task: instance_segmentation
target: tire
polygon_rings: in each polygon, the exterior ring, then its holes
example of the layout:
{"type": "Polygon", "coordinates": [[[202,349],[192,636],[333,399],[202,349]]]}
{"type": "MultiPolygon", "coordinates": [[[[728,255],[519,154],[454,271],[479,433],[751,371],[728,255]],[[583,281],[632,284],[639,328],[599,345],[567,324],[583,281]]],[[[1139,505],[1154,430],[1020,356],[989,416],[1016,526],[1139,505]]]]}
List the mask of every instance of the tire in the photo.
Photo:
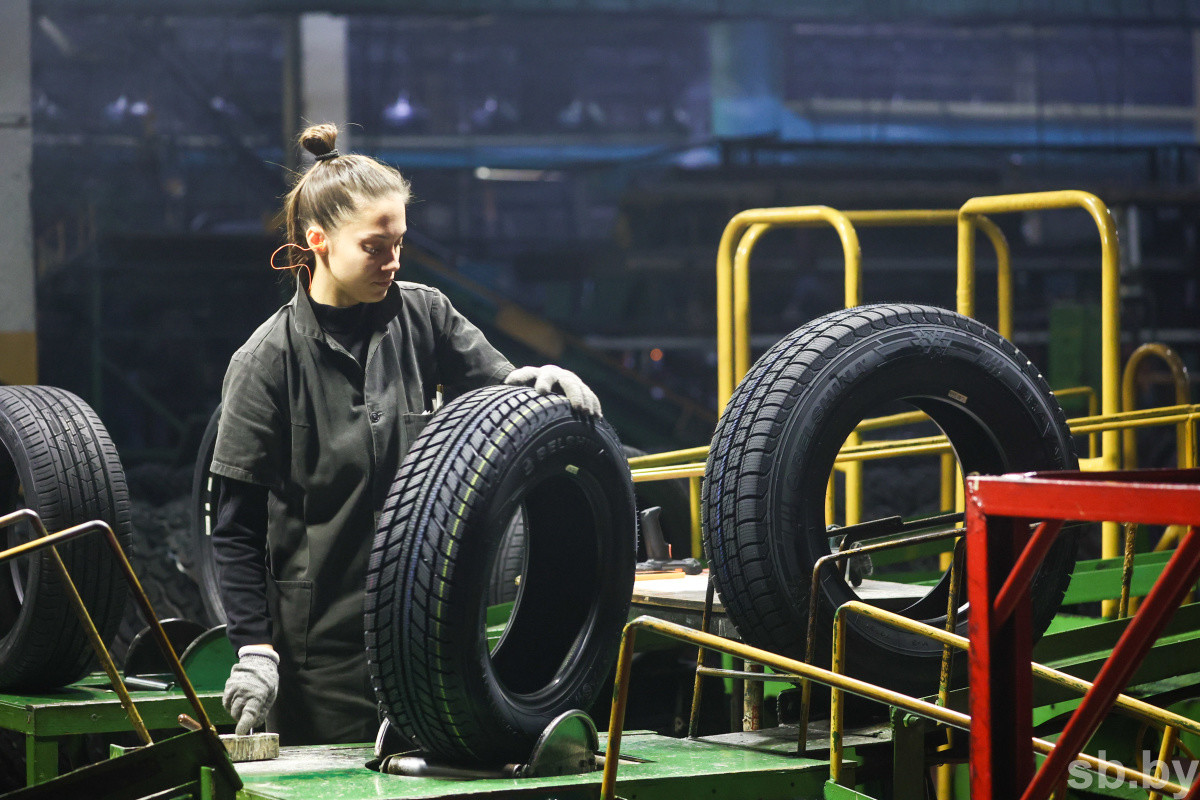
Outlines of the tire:
{"type": "Polygon", "coordinates": [[[215,481],[210,471],[216,440],[221,409],[219,405],[212,415],[202,435],[193,476],[191,508],[191,552],[196,580],[206,617],[203,621],[210,627],[226,624],[228,620],[220,595],[216,564],[212,546],[212,531],[215,524],[216,510],[215,481]]]}
{"type": "MultiPolygon", "coordinates": [[[[101,421],[81,399],[64,390],[41,386],[0,386],[0,512],[8,513],[24,506],[37,512],[50,533],[93,520],[104,520],[114,531],[126,552],[131,540],[129,495],[119,455],[101,421]]],[[[0,690],[37,691],[65,686],[85,676],[93,666],[94,654],[52,558],[44,551],[0,565],[0,690]]],[[[116,558],[102,535],[92,534],[57,548],[105,643],[111,642],[125,610],[127,588],[116,558]]],[[[1,530],[5,548],[37,536],[32,527],[23,523],[1,530]]]]}
{"type": "MultiPolygon", "coordinates": [[[[141,481],[133,471],[128,476],[132,498],[132,543],[127,554],[143,588],[159,619],[175,618],[189,620],[209,629],[209,615],[196,579],[197,574],[192,543],[191,496],[186,492],[156,507],[143,498],[155,496],[153,492],[138,492],[141,481]]],[[[145,629],[147,622],[139,609],[132,602],[127,608],[111,647],[112,653],[118,665],[124,666],[127,651],[136,636],[145,629]]]]}
{"type": "MultiPolygon", "coordinates": [[[[825,489],[838,450],[858,422],[901,400],[927,413],[950,439],[965,474],[1075,468],[1078,464],[1064,414],[1036,369],[1013,345],[982,324],[944,309],[906,305],[873,305],[834,312],[797,329],[760,358],[736,389],[714,433],[704,480],[705,545],[717,591],[740,634],[753,645],[803,659],[812,571],[815,560],[831,551],[824,510],[825,489]]],[[[941,649],[936,643],[860,617],[849,617],[847,652],[852,673],[871,682],[914,694],[929,694],[936,686],[941,649]]],[[[1032,586],[1035,638],[1045,630],[1060,605],[1075,559],[1075,539],[1064,535],[1050,551],[1032,586]]],[[[820,659],[828,661],[833,609],[858,596],[836,569],[822,573],[817,622],[820,659]]],[[[944,628],[948,575],[939,584],[899,613],[944,628]]],[[[964,605],[957,627],[964,636],[968,614],[964,605]]]]}
{"type": "Polygon", "coordinates": [[[522,387],[493,386],[465,394],[437,413],[404,459],[385,503],[368,569],[365,611],[366,646],[374,690],[393,725],[427,753],[453,762],[499,764],[524,761],[546,725],[567,709],[585,709],[604,691],[630,604],[636,542],[635,502],[627,464],[614,431],[606,422],[574,413],[565,398],[522,387]],[[507,629],[489,656],[484,627],[488,576],[507,526],[519,505],[525,509],[528,563],[507,629]]]}

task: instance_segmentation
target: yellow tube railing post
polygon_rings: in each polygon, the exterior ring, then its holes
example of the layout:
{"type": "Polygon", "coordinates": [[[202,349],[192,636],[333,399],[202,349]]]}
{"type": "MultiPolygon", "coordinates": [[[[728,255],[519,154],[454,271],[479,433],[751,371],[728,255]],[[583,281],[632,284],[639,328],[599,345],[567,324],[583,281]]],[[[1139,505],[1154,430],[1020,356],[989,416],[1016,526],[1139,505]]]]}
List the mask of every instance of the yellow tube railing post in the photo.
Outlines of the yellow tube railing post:
{"type": "Polygon", "coordinates": [[[1013,317],[1012,306],[1013,302],[1011,256],[1007,240],[1000,228],[986,216],[975,217],[975,224],[990,240],[996,253],[997,263],[997,304],[998,308],[997,331],[1007,339],[1012,340],[1013,317]]]}
{"type": "MultiPolygon", "coordinates": [[[[831,690],[846,691],[911,712],[953,727],[970,730],[972,722],[970,716],[926,701],[851,678],[833,669],[828,670],[711,634],[647,616],[640,616],[626,624],[619,652],[601,784],[601,799],[608,800],[615,798],[617,772],[625,709],[627,702],[635,630],[645,629],[662,636],[771,667],[776,673],[791,674],[830,686],[831,690]]],[[[853,602],[841,605],[834,616],[835,630],[845,623],[845,611],[850,610],[890,621],[903,628],[904,622],[919,627],[915,630],[941,642],[950,642],[957,647],[967,647],[965,638],[885,611],[863,603],[853,602]]],[[[1120,694],[1115,704],[1190,731],[1200,730],[1200,724],[1120,694]]],[[[1145,781],[1152,776],[1080,752],[1077,758],[1096,770],[1128,780],[1145,781]]],[[[1034,664],[1035,673],[1047,677],[1064,686],[1078,687],[1084,692],[1091,685],[1084,681],[1034,664]]],[[[1035,751],[1045,754],[1053,750],[1053,743],[1035,738],[1032,742],[1035,751]]],[[[1187,790],[1177,784],[1164,781],[1159,783],[1166,791],[1182,794],[1187,790]]],[[[831,726],[842,724],[840,719],[831,720],[831,726]]],[[[837,758],[841,760],[841,747],[839,742],[837,758]]],[[[831,747],[831,766],[834,757],[831,747]]]]}
{"type": "Polygon", "coordinates": [[[848,305],[858,305],[861,294],[861,252],[855,230],[842,213],[826,206],[802,206],[798,207],[754,209],[741,212],[731,219],[723,232],[717,255],[717,335],[718,365],[718,407],[723,410],[741,376],[736,373],[736,358],[749,363],[749,332],[735,324],[735,308],[749,300],[735,297],[739,284],[744,292],[748,286],[748,277],[735,278],[735,260],[746,270],[753,246],[765,231],[757,232],[746,247],[740,247],[743,236],[754,225],[799,227],[827,224],[833,227],[841,240],[847,266],[845,284],[847,297],[854,300],[848,305]],[[735,355],[739,348],[745,352],[740,356],[735,355]]]}
{"type": "MultiPolygon", "coordinates": [[[[1175,391],[1175,405],[1189,405],[1191,401],[1190,381],[1186,365],[1175,351],[1166,345],[1158,343],[1148,343],[1140,346],[1132,353],[1126,363],[1122,378],[1122,411],[1133,411],[1136,404],[1135,383],[1137,372],[1143,361],[1150,356],[1155,356],[1163,360],[1171,370],[1175,391]]],[[[1137,465],[1137,449],[1135,432],[1130,429],[1125,431],[1123,441],[1124,469],[1134,469],[1137,465]]],[[[1188,463],[1186,423],[1180,423],[1176,428],[1177,451],[1177,464],[1181,469],[1188,463]]]]}
{"type": "MultiPolygon", "coordinates": [[[[718,381],[718,404],[722,412],[738,383],[749,370],[751,353],[749,260],[754,248],[763,235],[774,227],[806,227],[829,225],[836,231],[842,244],[845,265],[844,302],[846,308],[861,305],[861,249],[853,226],[843,213],[826,206],[807,206],[790,208],[758,209],[741,212],[727,224],[718,255],[717,271],[718,381]],[[731,343],[727,347],[722,341],[731,325],[731,343]],[[729,257],[730,248],[734,251],[731,263],[729,257]],[[732,355],[732,365],[725,362],[732,355]]],[[[846,467],[846,524],[858,523],[861,511],[862,465],[854,462],[846,467]]],[[[858,444],[857,434],[851,434],[851,444],[858,444]]]]}
{"type": "Polygon", "coordinates": [[[701,480],[699,476],[690,476],[689,480],[689,507],[691,527],[691,556],[698,559],[703,557],[702,539],[701,494],[701,480]]]}
{"type": "MultiPolygon", "coordinates": [[[[1101,248],[1101,414],[1108,415],[1119,411],[1119,249],[1116,228],[1109,210],[1100,199],[1091,193],[1075,190],[978,197],[969,200],[959,209],[958,270],[958,311],[973,316],[975,259],[974,246],[974,231],[979,215],[1057,209],[1082,208],[1091,215],[1099,232],[1101,248]]],[[[1100,462],[1103,469],[1116,470],[1120,463],[1120,435],[1115,430],[1102,433],[1100,462]]],[[[1119,528],[1115,523],[1102,523],[1102,555],[1105,559],[1115,557],[1120,551],[1119,528]]],[[[1104,613],[1110,617],[1115,610],[1115,604],[1105,600],[1104,613]]]]}
{"type": "Polygon", "coordinates": [[[735,343],[734,358],[734,383],[740,382],[749,370],[751,354],[750,329],[750,292],[749,261],[750,255],[762,236],[772,228],[769,224],[757,223],[748,228],[738,243],[733,265],[734,285],[733,297],[734,307],[733,318],[735,343]]]}
{"type": "MultiPolygon", "coordinates": [[[[1068,190],[1060,191],[970,198],[959,210],[959,310],[973,306],[974,264],[974,241],[964,233],[974,230],[978,215],[1055,209],[1082,208],[1090,214],[1097,226],[1101,242],[1101,305],[1102,351],[1101,414],[1109,414],[1118,412],[1119,398],[1119,310],[1118,300],[1119,278],[1119,253],[1116,228],[1108,209],[1097,196],[1083,191],[1068,190]]],[[[1103,437],[1102,455],[1113,470],[1118,467],[1119,438],[1114,431],[1103,437]]]]}

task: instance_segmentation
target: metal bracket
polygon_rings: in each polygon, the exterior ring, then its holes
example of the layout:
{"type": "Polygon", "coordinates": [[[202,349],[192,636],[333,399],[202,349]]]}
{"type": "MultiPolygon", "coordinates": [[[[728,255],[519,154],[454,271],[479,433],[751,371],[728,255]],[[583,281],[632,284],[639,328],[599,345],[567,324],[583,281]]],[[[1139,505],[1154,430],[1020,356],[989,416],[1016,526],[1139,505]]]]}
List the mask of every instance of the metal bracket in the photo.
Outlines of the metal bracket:
{"type": "Polygon", "coordinates": [[[545,729],[535,744],[528,762],[521,765],[512,764],[497,768],[451,765],[429,760],[416,751],[388,753],[393,747],[406,745],[387,719],[382,723],[375,744],[375,760],[367,764],[368,768],[395,775],[466,780],[488,778],[527,778],[572,775],[596,771],[596,755],[599,749],[598,733],[593,721],[582,710],[570,710],[556,717],[545,729]]]}
{"type": "Polygon", "coordinates": [[[598,733],[595,724],[585,712],[576,709],[565,712],[553,720],[542,733],[535,745],[528,763],[518,769],[517,777],[540,777],[570,775],[591,772],[596,769],[596,754],[599,749],[598,733]]]}

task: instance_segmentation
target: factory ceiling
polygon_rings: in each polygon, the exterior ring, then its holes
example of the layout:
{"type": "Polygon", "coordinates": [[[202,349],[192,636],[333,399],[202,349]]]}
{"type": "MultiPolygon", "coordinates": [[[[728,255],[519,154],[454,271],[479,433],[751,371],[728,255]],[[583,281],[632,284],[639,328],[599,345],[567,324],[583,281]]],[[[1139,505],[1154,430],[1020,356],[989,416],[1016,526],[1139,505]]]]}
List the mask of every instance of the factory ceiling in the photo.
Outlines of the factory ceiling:
{"type": "Polygon", "coordinates": [[[35,14],[61,11],[179,15],[278,14],[316,12],[338,13],[471,15],[480,14],[631,14],[720,18],[762,18],[817,22],[942,21],[953,23],[1070,23],[1127,24],[1200,23],[1200,3],[1195,0],[1164,0],[1148,3],[1141,0],[32,0],[35,14]]]}

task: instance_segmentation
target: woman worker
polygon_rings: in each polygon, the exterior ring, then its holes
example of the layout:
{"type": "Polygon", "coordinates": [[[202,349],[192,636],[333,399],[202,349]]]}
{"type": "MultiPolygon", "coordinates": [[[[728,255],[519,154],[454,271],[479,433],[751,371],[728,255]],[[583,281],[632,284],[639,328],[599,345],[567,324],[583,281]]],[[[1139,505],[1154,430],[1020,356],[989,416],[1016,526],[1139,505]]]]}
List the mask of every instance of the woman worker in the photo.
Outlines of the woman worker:
{"type": "Polygon", "coordinates": [[[366,568],[380,507],[401,460],[431,411],[439,384],[448,399],[487,384],[533,385],[541,392],[560,391],[583,413],[600,414],[598,399],[575,374],[552,365],[515,369],[435,288],[395,280],[405,233],[409,183],[394,169],[364,155],[341,154],[335,149],[337,128],[327,124],[308,128],[299,143],[317,158],[286,196],[284,207],[290,265],[298,267],[296,296],[267,320],[232,357],[223,385],[223,404],[211,470],[217,478],[218,509],[213,544],[230,639],[239,657],[225,686],[224,703],[242,734],[267,722],[285,745],[373,741],[379,720],[366,666],[362,619],[366,568]]]}

